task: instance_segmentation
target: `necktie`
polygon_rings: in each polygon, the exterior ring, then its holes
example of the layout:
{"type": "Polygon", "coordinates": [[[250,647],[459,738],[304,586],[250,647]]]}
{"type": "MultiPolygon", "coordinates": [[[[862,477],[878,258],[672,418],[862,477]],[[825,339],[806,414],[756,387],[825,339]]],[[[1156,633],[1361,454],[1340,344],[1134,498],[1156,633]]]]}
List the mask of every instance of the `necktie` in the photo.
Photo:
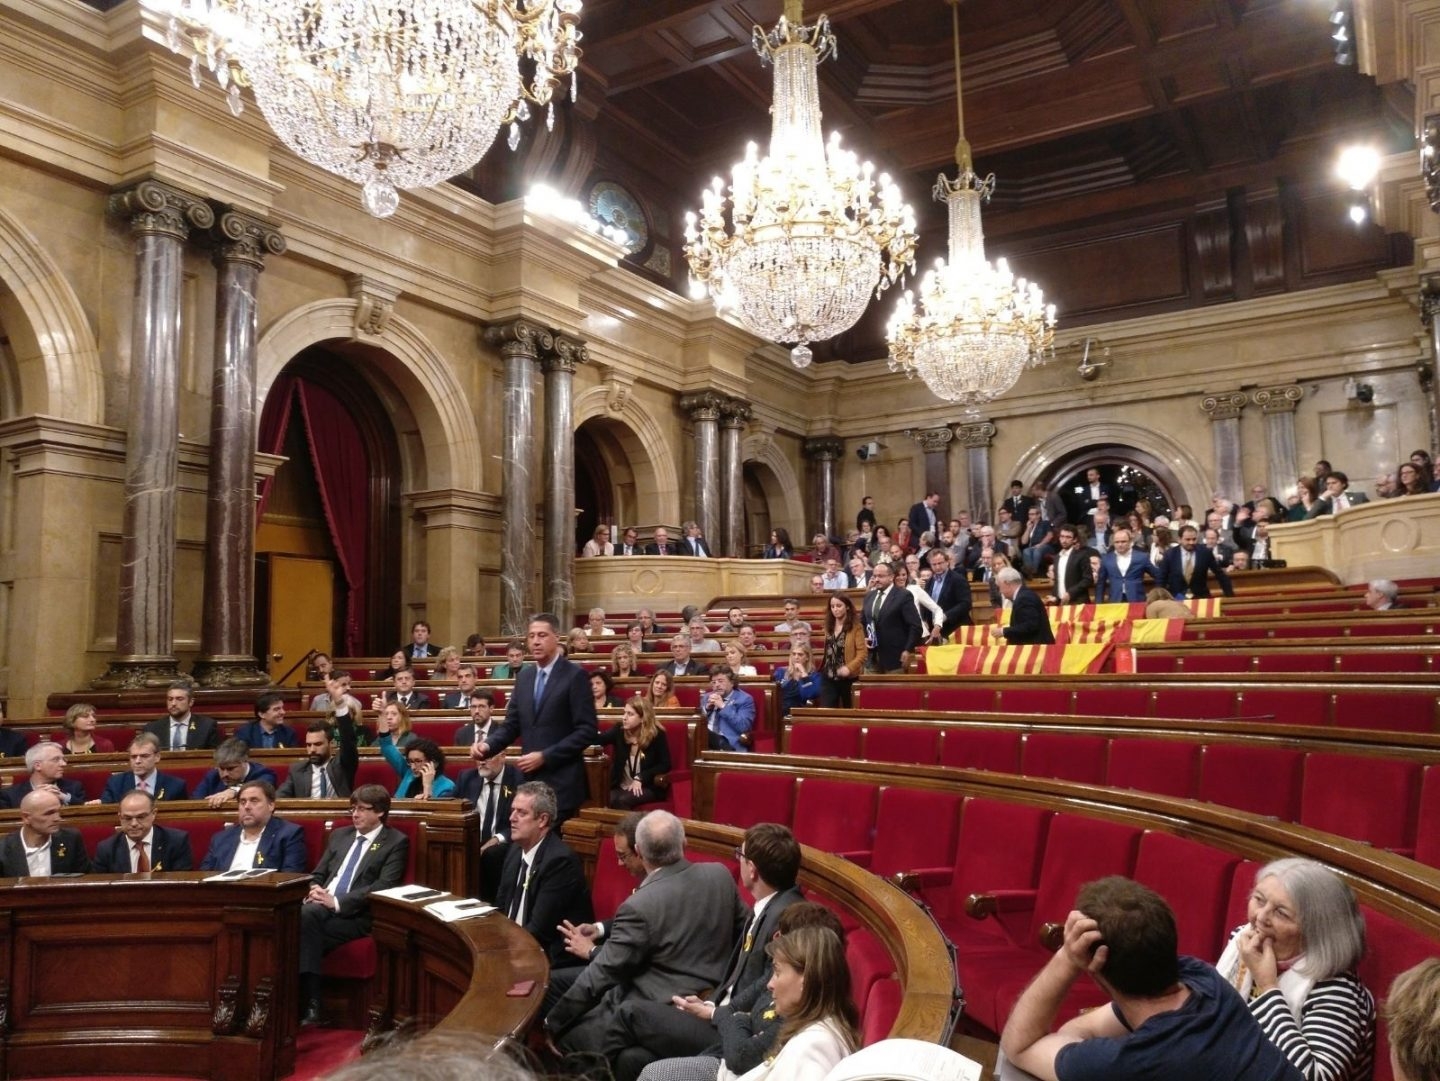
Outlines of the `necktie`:
{"type": "Polygon", "coordinates": [[[317,767],[318,773],[318,798],[328,798],[330,794],[327,775],[325,766],[317,767]]]}
{"type": "Polygon", "coordinates": [[[512,906],[511,919],[516,923],[523,926],[529,879],[529,868],[523,857],[520,862],[520,871],[516,886],[516,896],[512,906]]]}
{"type": "Polygon", "coordinates": [[[932,598],[938,600],[941,590],[943,579],[943,575],[936,577],[932,582],[932,598]]]}
{"type": "Polygon", "coordinates": [[[1188,550],[1183,557],[1183,576],[1187,586],[1188,586],[1193,573],[1194,557],[1188,550]]]}
{"type": "Polygon", "coordinates": [[[494,834],[494,824],[493,820],[496,802],[495,797],[495,781],[492,779],[485,782],[483,799],[484,805],[481,816],[482,826],[482,841],[489,840],[494,834]]]}
{"type": "Polygon", "coordinates": [[[140,873],[149,872],[151,867],[144,842],[134,842],[133,846],[136,858],[135,861],[135,870],[140,873]]]}
{"type": "Polygon", "coordinates": [[[548,670],[542,669],[537,671],[537,676],[534,693],[534,703],[537,708],[543,697],[548,677],[548,670]]]}
{"type": "Polygon", "coordinates": [[[148,793],[150,792],[150,782],[148,778],[137,778],[135,786],[136,790],[148,793]]]}
{"type": "Polygon", "coordinates": [[[170,749],[176,751],[181,751],[185,750],[186,734],[188,726],[185,722],[175,721],[172,726],[170,749]]]}
{"type": "Polygon", "coordinates": [[[405,694],[400,698],[401,703],[408,709],[410,705],[411,696],[409,694],[405,694]]]}
{"type": "Polygon", "coordinates": [[[469,709],[470,701],[469,695],[463,693],[460,697],[459,708],[464,708],[469,709]]]}
{"type": "Polygon", "coordinates": [[[365,847],[364,836],[357,834],[351,850],[333,892],[334,897],[338,900],[347,894],[362,853],[365,847]]]}

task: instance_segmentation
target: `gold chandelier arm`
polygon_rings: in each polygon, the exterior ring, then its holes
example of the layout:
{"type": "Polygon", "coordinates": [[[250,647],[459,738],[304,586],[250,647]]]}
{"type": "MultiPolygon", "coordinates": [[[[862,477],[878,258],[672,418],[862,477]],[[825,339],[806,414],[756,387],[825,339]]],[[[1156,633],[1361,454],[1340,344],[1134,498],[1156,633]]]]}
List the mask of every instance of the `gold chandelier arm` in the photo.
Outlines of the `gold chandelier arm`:
{"type": "Polygon", "coordinates": [[[958,139],[956,149],[956,163],[962,175],[973,169],[971,147],[964,133],[963,103],[961,77],[961,59],[959,39],[959,25],[958,10],[960,0],[946,0],[952,6],[952,33],[954,57],[958,139]]]}

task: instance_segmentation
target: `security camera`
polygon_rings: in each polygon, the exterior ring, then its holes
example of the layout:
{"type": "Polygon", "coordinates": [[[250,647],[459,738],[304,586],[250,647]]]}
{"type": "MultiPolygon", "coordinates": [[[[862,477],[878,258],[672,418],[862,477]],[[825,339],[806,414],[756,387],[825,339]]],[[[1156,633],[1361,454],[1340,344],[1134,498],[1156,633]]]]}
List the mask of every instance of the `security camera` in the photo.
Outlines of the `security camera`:
{"type": "Polygon", "coordinates": [[[1355,389],[1355,400],[1363,405],[1368,405],[1373,402],[1375,393],[1372,385],[1367,383],[1359,383],[1355,389]]]}
{"type": "Polygon", "coordinates": [[[879,443],[875,441],[870,441],[859,446],[856,451],[857,458],[861,461],[868,461],[878,458],[881,448],[879,443]]]}

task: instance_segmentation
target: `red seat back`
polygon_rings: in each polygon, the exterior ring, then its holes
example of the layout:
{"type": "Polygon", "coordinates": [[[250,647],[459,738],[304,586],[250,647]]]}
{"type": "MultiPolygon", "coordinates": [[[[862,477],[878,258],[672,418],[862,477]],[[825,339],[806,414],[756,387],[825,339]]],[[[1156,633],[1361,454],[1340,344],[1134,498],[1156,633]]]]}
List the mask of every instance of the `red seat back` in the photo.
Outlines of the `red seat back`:
{"type": "Polygon", "coordinates": [[[1329,652],[1317,652],[1276,653],[1260,654],[1256,656],[1256,672],[1263,673],[1299,672],[1304,673],[1328,673],[1334,669],[1334,658],[1329,652]]]}
{"type": "Polygon", "coordinates": [[[877,980],[871,987],[869,995],[862,1008],[862,1045],[867,1046],[887,1038],[897,1019],[903,999],[903,987],[897,978],[877,980]]]}
{"type": "Polygon", "coordinates": [[[940,764],[947,766],[1011,773],[1020,773],[1021,732],[1017,730],[991,729],[966,726],[947,729],[942,732],[940,744],[940,764]]]}
{"type": "Polygon", "coordinates": [[[865,853],[867,859],[873,848],[877,797],[877,785],[802,776],[796,781],[795,790],[793,830],[798,840],[833,854],[865,853]]]}
{"type": "Polygon", "coordinates": [[[1217,743],[1204,746],[1201,757],[1199,799],[1223,806],[1293,822],[1298,819],[1304,757],[1302,752],[1290,749],[1217,743]]]}
{"type": "Polygon", "coordinates": [[[1108,753],[1108,739],[1098,735],[1045,732],[1031,732],[1026,735],[1022,748],[1021,771],[1025,776],[1052,778],[1098,785],[1104,783],[1108,753]]]}
{"type": "Polygon", "coordinates": [[[920,710],[925,708],[924,696],[925,688],[920,685],[898,686],[887,686],[865,685],[863,680],[856,688],[857,707],[869,710],[920,710]]]}
{"type": "Polygon", "coordinates": [[[1159,893],[1169,904],[1175,914],[1180,953],[1211,960],[1217,959],[1226,940],[1225,910],[1238,857],[1202,843],[1152,830],[1142,837],[1134,871],[1134,879],[1159,893]]]}
{"type": "Polygon", "coordinates": [[[1041,857],[1053,812],[1043,808],[999,802],[979,797],[969,797],[965,802],[961,815],[953,878],[949,889],[924,896],[940,916],[964,917],[964,900],[970,894],[996,890],[1033,889],[1038,879],[1041,857]]]}
{"type": "Polygon", "coordinates": [[[1154,697],[1154,716],[1176,719],[1230,719],[1237,716],[1235,691],[1181,686],[1157,688],[1154,697]]]}
{"type": "Polygon", "coordinates": [[[1142,717],[1150,716],[1150,704],[1151,694],[1150,690],[1131,688],[1105,688],[1077,689],[1074,693],[1074,713],[1078,715],[1142,717]]]}
{"type": "Polygon", "coordinates": [[[888,786],[879,792],[874,839],[874,850],[870,870],[877,875],[886,876],[902,871],[950,867],[955,857],[962,801],[958,794],[888,786]]]}
{"type": "Polygon", "coordinates": [[[1229,893],[1224,912],[1223,926],[1227,935],[1232,931],[1246,922],[1248,917],[1248,901],[1254,889],[1258,872],[1265,865],[1263,861],[1253,860],[1240,860],[1234,869],[1229,893]]]}
{"type": "Polygon", "coordinates": [[[1179,671],[1186,673],[1219,673],[1236,674],[1248,672],[1251,668],[1251,657],[1242,652],[1213,652],[1187,654],[1180,658],[1179,671]]]}
{"type": "Polygon", "coordinates": [[[1431,867],[1440,867],[1440,766],[1429,766],[1424,771],[1417,820],[1414,859],[1431,867]]]}
{"type": "Polygon", "coordinates": [[[1422,770],[1418,763],[1375,757],[1317,752],[1306,756],[1299,823],[1409,855],[1415,848],[1415,830],[1422,770]]]}
{"type": "Polygon", "coordinates": [[[790,775],[723,771],[716,775],[714,801],[711,821],[747,829],[758,822],[774,822],[789,826],[793,819],[795,779],[790,775]]]}
{"type": "Polygon", "coordinates": [[[788,753],[799,755],[809,755],[851,759],[859,758],[862,730],[860,725],[815,723],[804,722],[792,724],[789,729],[788,753]]]}
{"type": "Polygon", "coordinates": [[[1329,693],[1321,691],[1306,691],[1293,689],[1254,690],[1247,689],[1241,693],[1237,716],[1246,717],[1273,716],[1277,723],[1323,727],[1329,723],[1329,693]]]}
{"type": "Polygon", "coordinates": [[[1110,875],[1132,875],[1141,833],[1138,827],[1062,813],[1056,814],[1048,832],[1038,885],[1035,907],[1026,946],[1036,947],[1044,923],[1063,923],[1083,883],[1110,875]]]}
{"type": "Polygon", "coordinates": [[[613,836],[605,836],[601,842],[597,852],[594,877],[591,886],[591,894],[595,917],[599,920],[609,920],[622,902],[634,891],[637,881],[617,860],[613,836]]]}
{"type": "Polygon", "coordinates": [[[1196,797],[1201,749],[1199,744],[1189,741],[1118,737],[1110,739],[1106,784],[1112,787],[1125,788],[1188,799],[1196,797]]]}
{"type": "Polygon", "coordinates": [[[1432,693],[1387,693],[1360,691],[1337,691],[1334,711],[1334,725],[1379,730],[1429,733],[1436,731],[1436,706],[1437,696],[1432,693]]]}
{"type": "MultiPolygon", "coordinates": [[[[1359,978],[1373,992],[1378,1008],[1382,1005],[1396,976],[1437,953],[1434,941],[1420,932],[1412,930],[1393,918],[1363,905],[1362,911],[1366,924],[1366,952],[1359,966],[1359,978]]],[[[1385,1050],[1388,1046],[1388,1028],[1381,1008],[1376,1040],[1375,1081],[1391,1081],[1393,1076],[1388,1055],[1385,1050]]]]}
{"type": "Polygon", "coordinates": [[[952,687],[932,687],[928,696],[928,709],[956,712],[990,712],[997,708],[997,696],[995,688],[985,687],[952,687]]]}
{"type": "Polygon", "coordinates": [[[898,725],[875,725],[868,728],[864,737],[863,758],[885,762],[930,765],[936,764],[940,731],[934,727],[914,727],[898,725]]]}
{"type": "Polygon", "coordinates": [[[1071,711],[1071,691],[1063,688],[1028,688],[1007,686],[1000,690],[1000,709],[1010,714],[1032,713],[1068,715],[1071,711]]]}

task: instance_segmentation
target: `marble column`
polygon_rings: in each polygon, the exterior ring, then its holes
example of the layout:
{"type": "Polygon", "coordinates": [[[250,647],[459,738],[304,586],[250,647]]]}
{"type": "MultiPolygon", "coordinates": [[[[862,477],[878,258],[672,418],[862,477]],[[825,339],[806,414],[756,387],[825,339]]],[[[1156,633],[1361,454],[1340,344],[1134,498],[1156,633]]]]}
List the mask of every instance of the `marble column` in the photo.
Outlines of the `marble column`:
{"type": "Polygon", "coordinates": [[[1294,484],[1299,474],[1296,445],[1295,411],[1305,392],[1301,386],[1291,384],[1256,389],[1250,393],[1251,401],[1262,409],[1266,434],[1268,483],[1269,491],[1278,498],[1294,484]]]}
{"type": "MultiPolygon", "coordinates": [[[[817,516],[814,532],[822,532],[828,537],[836,536],[836,506],[837,500],[836,463],[844,452],[844,442],[835,438],[807,439],[802,448],[804,455],[814,461],[816,474],[817,516]]],[[[792,537],[798,551],[808,547],[809,537],[792,537]]]]}
{"type": "Polygon", "coordinates": [[[724,398],[712,391],[683,396],[679,401],[680,408],[688,414],[694,426],[694,519],[714,551],[719,529],[720,467],[718,448],[718,423],[724,398]]]}
{"type": "Polygon", "coordinates": [[[216,302],[216,333],[212,381],[203,604],[200,653],[192,672],[201,686],[265,686],[270,678],[251,653],[253,638],[255,513],[256,392],[255,387],[258,334],[258,281],[266,254],[283,254],[286,242],[273,224],[231,211],[221,212],[215,228],[216,302]]]}
{"type": "Polygon", "coordinates": [[[191,228],[206,229],[214,223],[214,212],[204,200],[150,179],[110,196],[108,211],[128,219],[135,242],[135,290],[130,349],[126,450],[126,479],[115,654],[105,674],[92,685],[107,689],[160,686],[175,678],[178,671],[173,651],[173,579],[176,545],[178,446],[178,385],[180,353],[183,250],[191,228]]]}
{"type": "Polygon", "coordinates": [[[1440,301],[1440,275],[1425,278],[1420,294],[1422,321],[1430,334],[1431,344],[1431,354],[1428,359],[1420,358],[1417,368],[1420,384],[1426,396],[1429,419],[1429,446],[1433,454],[1440,454],[1440,378],[1440,328],[1440,301]]]}
{"type": "Polygon", "coordinates": [[[996,433],[995,425],[987,420],[958,425],[954,435],[966,449],[966,489],[972,522],[991,523],[996,509],[991,484],[990,445],[996,433]]]}
{"type": "Polygon", "coordinates": [[[575,516],[573,393],[573,375],[577,365],[589,361],[585,343],[557,334],[542,361],[546,394],[545,449],[547,472],[544,523],[545,534],[543,571],[545,608],[559,617],[562,627],[568,627],[573,623],[574,595],[573,575],[575,516]]]}
{"type": "Polygon", "coordinates": [[[934,428],[911,430],[907,433],[924,451],[925,479],[925,493],[938,492],[942,497],[941,509],[937,515],[943,522],[950,507],[949,444],[954,440],[954,432],[947,426],[934,428]]]}
{"type": "Polygon", "coordinates": [[[1210,496],[1217,494],[1237,502],[1244,502],[1245,487],[1241,465],[1240,415],[1249,398],[1243,391],[1207,393],[1199,405],[1212,423],[1213,456],[1215,489],[1213,493],[1191,494],[1191,502],[1197,506],[1210,503],[1210,496]]]}
{"type": "Polygon", "coordinates": [[[722,521],[717,554],[733,558],[743,558],[745,538],[743,474],[741,443],[744,429],[752,413],[751,404],[737,399],[729,399],[721,406],[720,483],[720,500],[722,521]]]}
{"type": "Polygon", "coordinates": [[[504,392],[502,444],[501,627],[504,636],[523,636],[534,608],[532,588],[534,577],[534,479],[537,469],[535,438],[534,369],[542,353],[553,349],[553,336],[547,329],[523,320],[485,328],[484,342],[498,347],[504,361],[504,392]]]}

